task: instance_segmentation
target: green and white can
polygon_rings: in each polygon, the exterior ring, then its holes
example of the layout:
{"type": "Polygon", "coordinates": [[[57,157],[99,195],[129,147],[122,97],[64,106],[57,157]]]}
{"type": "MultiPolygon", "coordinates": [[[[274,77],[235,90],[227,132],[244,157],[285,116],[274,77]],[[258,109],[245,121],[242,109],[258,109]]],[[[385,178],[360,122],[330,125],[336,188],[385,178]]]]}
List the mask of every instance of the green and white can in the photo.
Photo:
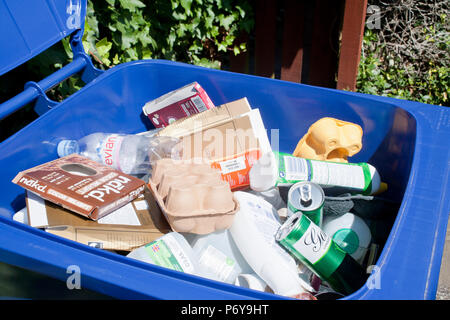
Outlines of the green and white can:
{"type": "Polygon", "coordinates": [[[354,259],[343,250],[319,227],[303,214],[300,212],[289,217],[283,225],[279,229],[275,236],[275,240],[286,249],[292,255],[299,260],[320,278],[328,283],[335,291],[345,294],[349,294],[360,288],[364,283],[366,278],[365,271],[354,259]]]}
{"type": "Polygon", "coordinates": [[[288,210],[288,215],[293,215],[300,211],[310,219],[315,224],[320,227],[322,226],[323,216],[323,209],[325,197],[324,191],[318,184],[306,181],[302,181],[295,184],[289,189],[287,206],[288,210]]]}

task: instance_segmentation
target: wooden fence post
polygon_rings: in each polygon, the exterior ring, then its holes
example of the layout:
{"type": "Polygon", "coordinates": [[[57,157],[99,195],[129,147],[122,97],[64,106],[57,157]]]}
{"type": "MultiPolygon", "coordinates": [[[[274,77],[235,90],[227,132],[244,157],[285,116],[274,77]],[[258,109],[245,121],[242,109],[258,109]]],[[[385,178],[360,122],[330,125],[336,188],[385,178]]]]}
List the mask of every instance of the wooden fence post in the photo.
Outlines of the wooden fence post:
{"type": "Polygon", "coordinates": [[[284,22],[282,44],[281,79],[282,80],[297,82],[301,82],[302,78],[303,54],[304,26],[305,4],[303,0],[284,0],[284,22]]]}
{"type": "Polygon", "coordinates": [[[358,68],[361,54],[361,49],[364,32],[365,20],[367,4],[367,0],[346,0],[345,7],[342,31],[342,37],[340,49],[338,73],[337,89],[356,91],[356,81],[358,72],[358,68]]]}

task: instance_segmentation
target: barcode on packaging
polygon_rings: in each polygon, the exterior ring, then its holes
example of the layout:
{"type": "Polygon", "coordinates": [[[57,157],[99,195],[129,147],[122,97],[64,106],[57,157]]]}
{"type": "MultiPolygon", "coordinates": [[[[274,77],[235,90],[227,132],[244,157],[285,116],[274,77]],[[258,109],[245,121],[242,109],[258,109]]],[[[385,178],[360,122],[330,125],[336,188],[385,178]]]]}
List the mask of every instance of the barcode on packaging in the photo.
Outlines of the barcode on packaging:
{"type": "Polygon", "coordinates": [[[303,181],[308,180],[309,173],[308,172],[308,165],[306,159],[288,156],[284,156],[285,174],[286,174],[285,179],[288,180],[303,181]]]}
{"type": "Polygon", "coordinates": [[[194,104],[199,113],[207,110],[207,108],[205,104],[202,99],[198,96],[195,96],[191,98],[191,100],[194,104]]]}

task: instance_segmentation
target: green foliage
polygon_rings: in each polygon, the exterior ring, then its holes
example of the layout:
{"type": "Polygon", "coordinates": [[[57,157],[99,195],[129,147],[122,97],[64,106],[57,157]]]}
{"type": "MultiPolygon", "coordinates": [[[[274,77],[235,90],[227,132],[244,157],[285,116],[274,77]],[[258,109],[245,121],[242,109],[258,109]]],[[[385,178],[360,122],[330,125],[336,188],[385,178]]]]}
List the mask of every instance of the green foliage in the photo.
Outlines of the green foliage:
{"type": "Polygon", "coordinates": [[[184,62],[219,69],[229,52],[238,54],[246,50],[246,45],[236,40],[241,31],[250,31],[254,23],[252,8],[248,1],[226,0],[157,0],[145,2],[137,0],[107,0],[105,1],[90,1],[87,15],[85,35],[83,42],[88,52],[92,55],[102,69],[130,61],[144,59],[163,59],[184,62]]]}
{"type": "MultiPolygon", "coordinates": [[[[437,105],[449,106],[450,78],[450,67],[448,57],[441,59],[431,59],[422,56],[420,59],[405,59],[404,56],[387,51],[377,35],[376,30],[366,30],[364,35],[362,52],[357,81],[357,92],[386,96],[437,105]]],[[[423,27],[423,32],[430,36],[437,32],[436,27],[423,27]]],[[[445,50],[450,49],[450,39],[447,37],[445,41],[441,41],[438,45],[445,50]]]]}
{"type": "MultiPolygon", "coordinates": [[[[111,0],[97,1],[89,0],[86,15],[84,32],[82,40],[85,51],[89,54],[95,66],[101,69],[107,69],[119,64],[131,61],[145,59],[163,59],[188,63],[206,67],[220,69],[230,53],[236,55],[246,50],[246,44],[237,40],[241,32],[250,32],[254,24],[254,18],[250,0],[155,0],[151,1],[129,0],[111,0]]],[[[73,56],[68,37],[31,60],[21,68],[25,71],[17,77],[39,81],[70,62],[73,56]]],[[[85,85],[79,77],[73,76],[47,92],[49,98],[59,102],[85,85]]],[[[19,93],[14,89],[23,87],[21,80],[10,77],[5,80],[7,87],[0,81],[0,92],[6,97],[19,93]]]]}

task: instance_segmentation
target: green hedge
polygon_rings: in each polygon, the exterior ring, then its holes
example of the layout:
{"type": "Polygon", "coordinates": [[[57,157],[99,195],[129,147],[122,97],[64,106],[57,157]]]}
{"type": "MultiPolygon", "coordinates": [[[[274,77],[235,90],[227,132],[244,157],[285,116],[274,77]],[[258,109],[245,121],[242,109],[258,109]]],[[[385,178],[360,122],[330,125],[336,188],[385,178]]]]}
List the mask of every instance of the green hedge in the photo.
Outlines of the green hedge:
{"type": "MultiPolygon", "coordinates": [[[[111,0],[95,1],[89,0],[87,10],[83,40],[85,51],[89,53],[95,66],[101,69],[107,69],[124,62],[142,59],[165,59],[220,69],[226,64],[230,54],[236,55],[246,50],[246,43],[237,40],[241,32],[250,32],[254,25],[253,7],[250,0],[154,0],[150,1],[130,0],[111,0]]],[[[23,79],[38,81],[54,72],[71,61],[72,55],[68,37],[61,41],[16,70],[0,79],[0,97],[9,98],[18,93],[24,87],[23,79]]],[[[85,84],[75,75],[46,93],[50,98],[59,102],[81,88],[85,84]]]]}
{"type": "Polygon", "coordinates": [[[436,3],[431,0],[424,0],[423,5],[428,5],[427,9],[416,13],[412,18],[407,16],[416,10],[422,9],[415,5],[411,5],[411,3],[397,0],[394,4],[384,5],[383,1],[375,0],[369,1],[381,6],[383,17],[380,29],[365,29],[357,83],[357,91],[370,94],[404,99],[437,105],[449,106],[450,78],[450,62],[449,58],[450,42],[449,23],[447,15],[442,9],[435,12],[431,10],[436,3]]]}

